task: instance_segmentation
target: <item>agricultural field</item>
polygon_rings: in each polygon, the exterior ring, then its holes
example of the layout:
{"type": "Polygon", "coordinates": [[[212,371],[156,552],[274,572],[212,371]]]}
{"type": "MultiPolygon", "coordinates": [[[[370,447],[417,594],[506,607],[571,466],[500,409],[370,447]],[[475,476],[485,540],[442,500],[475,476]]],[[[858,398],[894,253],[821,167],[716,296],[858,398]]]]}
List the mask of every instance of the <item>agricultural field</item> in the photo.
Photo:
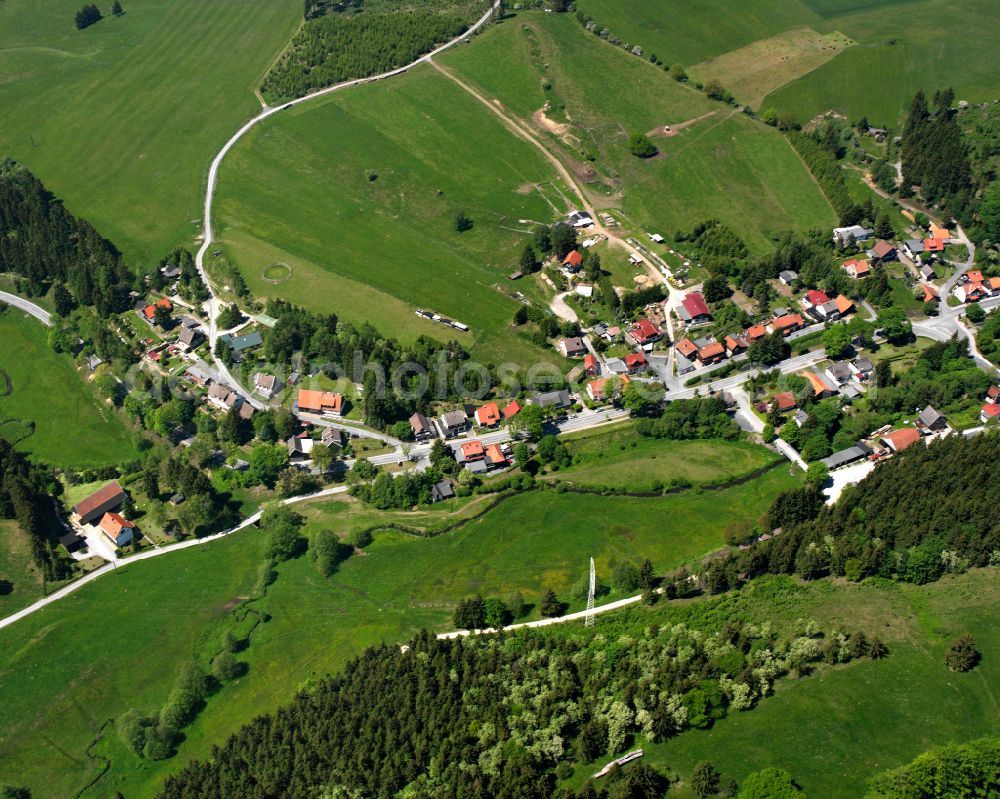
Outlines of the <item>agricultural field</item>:
{"type": "Polygon", "coordinates": [[[127,262],[147,267],[178,243],[191,242],[199,230],[205,178],[212,155],[241,123],[261,108],[253,89],[270,62],[284,46],[302,15],[302,4],[296,0],[128,0],[123,17],[108,17],[82,31],[75,30],[73,19],[81,4],[75,0],[4,0],[0,8],[0,106],[10,111],[0,115],[0,153],[24,162],[77,215],[85,217],[124,252],[127,262]]]}
{"type": "Polygon", "coordinates": [[[582,487],[605,487],[636,491],[653,491],[672,484],[713,484],[744,477],[775,462],[778,456],[767,448],[740,441],[729,442],[715,440],[673,441],[640,437],[631,426],[618,426],[612,430],[596,430],[563,439],[574,461],[573,465],[548,473],[544,477],[582,487]]]}
{"type": "Polygon", "coordinates": [[[773,91],[821,66],[855,43],[840,33],[822,35],[809,28],[800,28],[757,41],[733,51],[693,66],[687,71],[693,79],[707,83],[710,79],[717,81],[740,101],[758,110],[764,98],[773,91]]]}
{"type": "Polygon", "coordinates": [[[84,467],[118,462],[137,456],[131,436],[119,418],[99,400],[83,379],[68,356],[56,354],[47,344],[47,329],[34,319],[11,309],[0,313],[0,424],[0,434],[40,460],[55,467],[84,467]]]}
{"type": "Polygon", "coordinates": [[[100,772],[101,757],[111,758],[111,771],[83,798],[90,799],[120,791],[131,799],[151,798],[161,778],[193,757],[207,757],[211,746],[254,716],[288,701],[297,688],[338,668],[369,644],[405,639],[422,627],[447,630],[456,601],[478,591],[497,596],[520,590],[528,603],[537,604],[543,587],[553,586],[567,601],[586,570],[586,556],[593,555],[605,582],[613,560],[650,558],[662,570],[706,554],[720,545],[727,520],[763,511],[778,492],[797,484],[781,469],[749,484],[718,492],[698,492],[650,499],[579,496],[542,490],[518,495],[477,517],[487,499],[455,500],[414,515],[366,510],[352,499],[302,506],[308,534],[323,528],[339,531],[397,523],[438,528],[458,519],[476,517],[452,532],[428,540],[394,531],[378,532],[363,557],[350,558],[329,580],[320,577],[307,556],[280,565],[279,577],[256,607],[270,615],[238,657],[250,665],[246,675],[224,687],[185,731],[186,739],[175,759],[157,763],[128,755],[109,726],[88,761],[85,750],[105,720],[133,707],[151,710],[163,701],[179,665],[218,637],[226,612],[250,591],[263,555],[263,536],[251,530],[203,547],[137,563],[0,632],[0,646],[17,654],[0,665],[0,698],[6,710],[0,722],[0,780],[31,784],[35,799],[59,799],[72,794],[100,772]],[[58,743],[39,733],[59,728],[58,743]]]}
{"type": "Polygon", "coordinates": [[[788,59],[773,64],[777,51],[772,49],[746,73],[738,73],[724,86],[756,109],[771,107],[793,113],[802,123],[825,111],[834,110],[855,120],[866,114],[873,124],[895,126],[915,91],[954,86],[958,97],[971,102],[994,99],[1000,90],[993,57],[1000,42],[1000,26],[982,23],[996,18],[995,5],[986,0],[776,0],[735,5],[719,0],[684,5],[664,0],[578,0],[577,7],[624,42],[637,44],[669,65],[679,63],[697,77],[720,77],[705,71],[708,63],[736,64],[768,42],[787,46],[789,33],[806,28],[818,34],[857,43],[839,52],[794,46],[788,59]]]}
{"type": "Polygon", "coordinates": [[[587,32],[569,15],[523,13],[483,33],[472,46],[445,53],[439,61],[546,134],[554,145],[564,150],[597,208],[620,209],[633,223],[668,234],[689,229],[707,218],[719,218],[737,230],[757,253],[768,250],[772,238],[789,229],[804,230],[836,221],[832,210],[814,180],[780,133],[677,82],[645,60],[630,56],[587,32]],[[633,132],[649,133],[660,154],[644,161],[631,155],[626,142],[633,132]]]}
{"type": "Polygon", "coordinates": [[[506,276],[517,268],[517,258],[531,226],[518,220],[553,223],[576,204],[539,153],[507,131],[488,111],[428,66],[396,79],[340,93],[320,103],[272,117],[239,143],[224,163],[220,175],[219,210],[221,242],[257,296],[279,296],[315,310],[334,312],[355,325],[370,322],[386,334],[411,339],[422,333],[441,339],[456,338],[476,354],[494,360],[536,360],[541,351],[506,332],[519,303],[504,294],[512,290],[506,276]],[[470,325],[472,334],[461,334],[413,314],[421,306],[470,325]],[[290,265],[289,276],[265,279],[266,269],[276,262],[290,265]],[[457,233],[454,218],[460,209],[473,221],[472,229],[457,233]]]}
{"type": "MultiPolygon", "coordinates": [[[[800,681],[782,681],[774,695],[749,712],[734,714],[705,731],[693,731],[646,750],[651,762],[689,775],[698,762],[707,759],[739,780],[751,771],[773,765],[789,769],[810,799],[837,799],[862,796],[868,780],[880,771],[902,765],[932,746],[1000,733],[1000,704],[994,687],[1000,682],[1000,582],[995,568],[942,579],[928,586],[820,583],[775,593],[762,590],[760,603],[740,603],[750,619],[794,622],[803,618],[877,633],[889,648],[889,657],[879,661],[865,661],[820,672],[800,681]],[[983,656],[980,666],[967,674],[954,674],[944,666],[944,653],[950,641],[964,633],[972,633],[983,656]]],[[[684,785],[674,789],[678,799],[693,799],[694,793],[684,785]]]]}

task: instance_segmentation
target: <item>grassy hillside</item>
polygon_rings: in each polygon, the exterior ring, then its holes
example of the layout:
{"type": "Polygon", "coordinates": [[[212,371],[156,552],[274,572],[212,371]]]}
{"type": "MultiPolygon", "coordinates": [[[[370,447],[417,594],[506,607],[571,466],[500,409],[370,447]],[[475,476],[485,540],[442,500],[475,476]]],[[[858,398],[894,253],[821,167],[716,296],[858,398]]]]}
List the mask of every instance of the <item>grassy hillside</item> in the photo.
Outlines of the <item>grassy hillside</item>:
{"type": "Polygon", "coordinates": [[[789,228],[803,229],[834,222],[834,213],[805,168],[780,134],[676,82],[647,61],[631,56],[591,35],[569,16],[527,13],[489,29],[470,47],[447,53],[440,60],[525,119],[532,118],[577,160],[577,171],[588,184],[597,207],[620,208],[633,222],[666,233],[688,228],[707,218],[718,217],[736,229],[756,251],[767,249],[770,237],[789,228]],[[629,153],[626,140],[632,132],[650,132],[661,155],[642,161],[629,153]],[[543,118],[539,113],[547,101],[550,109],[543,118]],[[671,135],[662,135],[663,125],[671,125],[671,135]]]}
{"type": "MultiPolygon", "coordinates": [[[[837,799],[862,796],[868,779],[883,770],[901,765],[932,746],[1000,732],[1000,701],[994,689],[1000,679],[1000,582],[995,568],[948,578],[927,586],[835,585],[825,581],[805,589],[762,595],[760,603],[742,603],[741,612],[754,619],[791,622],[800,619],[842,623],[846,629],[860,628],[877,633],[890,648],[889,658],[824,671],[801,682],[781,682],[775,695],[750,712],[734,714],[707,731],[696,731],[648,749],[654,761],[679,771],[685,779],[704,758],[738,779],[755,770],[772,765],[788,768],[811,799],[837,799]],[[944,666],[944,652],[952,639],[965,632],[972,633],[983,656],[981,666],[966,674],[953,674],[944,666]]],[[[682,785],[677,799],[691,799],[695,794],[682,785]]]]}
{"type": "Polygon", "coordinates": [[[573,465],[551,472],[545,476],[574,486],[616,488],[634,491],[651,490],[677,482],[685,481],[695,484],[713,483],[743,477],[774,462],[780,457],[766,448],[741,441],[673,441],[640,437],[630,425],[607,429],[600,429],[562,438],[573,459],[573,465]]]}
{"type": "Polygon", "coordinates": [[[82,467],[118,462],[136,456],[130,435],[118,418],[100,402],[67,356],[55,354],[47,344],[47,330],[37,321],[11,309],[0,314],[0,369],[5,375],[0,376],[0,434],[9,440],[19,442],[19,448],[56,467],[82,467]],[[10,394],[3,395],[5,384],[10,386],[10,394]]]}
{"type": "Polygon", "coordinates": [[[0,617],[6,616],[31,603],[42,595],[42,574],[32,563],[29,539],[13,520],[0,520],[0,617]]]}
{"type": "MultiPolygon", "coordinates": [[[[131,799],[150,797],[164,774],[196,756],[208,756],[211,746],[251,718],[284,702],[308,680],[330,672],[372,642],[403,640],[421,627],[449,628],[455,601],[477,591],[493,594],[521,590],[527,602],[537,604],[543,587],[552,586],[565,597],[586,571],[586,557],[594,555],[600,574],[608,576],[612,559],[649,557],[661,570],[709,551],[721,544],[721,531],[728,519],[762,511],[779,491],[795,484],[783,469],[751,484],[722,492],[696,492],[655,499],[606,498],[538,491],[514,498],[451,533],[427,540],[390,532],[378,534],[365,557],[352,558],[330,579],[321,579],[307,557],[286,563],[258,609],[271,615],[239,657],[249,663],[248,674],[223,689],[185,732],[187,739],[174,760],[154,764],[127,754],[111,731],[96,750],[111,759],[111,771],[86,798],[110,795],[119,790],[131,799]]],[[[263,551],[263,536],[251,530],[195,550],[187,550],[127,567],[0,633],[0,646],[12,654],[0,661],[0,782],[29,783],[36,799],[70,796],[98,772],[99,762],[86,759],[84,751],[102,722],[134,706],[150,710],[164,699],[179,663],[217,639],[225,612],[250,591],[263,551]]],[[[326,528],[338,531],[392,521],[409,514],[358,513],[356,503],[339,501],[307,507],[308,531],[326,528]]],[[[422,519],[444,521],[460,501],[450,501],[422,514],[422,519]]]]}
{"type": "Polygon", "coordinates": [[[0,85],[0,153],[23,161],[75,214],[85,217],[125,252],[128,261],[147,264],[177,243],[192,239],[200,229],[191,221],[200,219],[205,177],[211,157],[242,121],[260,109],[252,88],[274,56],[285,44],[301,16],[302,4],[293,0],[129,0],[122,18],[109,17],[80,32],[72,22],[82,3],[74,0],[5,0],[0,6],[0,85]]]}
{"type": "Polygon", "coordinates": [[[995,3],[985,0],[771,0],[736,5],[720,0],[684,4],[666,0],[578,0],[577,7],[624,41],[642,46],[647,54],[655,54],[666,64],[680,63],[698,78],[717,77],[736,95],[756,108],[770,106],[793,113],[803,122],[829,109],[844,113],[854,120],[866,114],[873,123],[894,126],[915,90],[954,86],[958,97],[971,102],[994,99],[1000,91],[994,56],[1000,42],[1000,24],[995,3]],[[788,40],[794,31],[805,28],[824,35],[842,34],[859,44],[841,51],[817,52],[813,44],[788,40]],[[746,71],[724,67],[746,62],[746,71]]]}
{"type": "Polygon", "coordinates": [[[446,328],[416,318],[414,308],[427,307],[470,325],[474,333],[460,340],[497,361],[525,356],[525,346],[505,332],[518,304],[497,290],[510,291],[506,276],[514,270],[529,227],[518,223],[522,218],[548,223],[562,217],[571,205],[542,156],[511,133],[485,109],[428,66],[396,79],[339,94],[318,105],[277,115],[240,142],[224,164],[220,175],[220,236],[257,296],[277,295],[317,310],[334,312],[355,323],[369,321],[388,334],[405,336],[418,331],[447,338],[446,328]],[[265,282],[261,270],[276,260],[292,265],[292,276],[276,287],[265,282]],[[473,219],[473,229],[457,233],[453,223],[458,208],[473,219]]]}

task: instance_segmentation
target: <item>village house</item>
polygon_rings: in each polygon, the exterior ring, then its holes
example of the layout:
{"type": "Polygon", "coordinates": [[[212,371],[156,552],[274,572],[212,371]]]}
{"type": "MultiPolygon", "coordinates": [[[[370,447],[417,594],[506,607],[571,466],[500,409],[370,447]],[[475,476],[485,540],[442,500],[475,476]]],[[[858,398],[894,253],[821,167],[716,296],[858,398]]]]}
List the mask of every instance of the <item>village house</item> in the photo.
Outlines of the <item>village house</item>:
{"type": "Polygon", "coordinates": [[[293,436],[288,439],[286,443],[290,462],[295,463],[301,463],[311,459],[311,453],[315,443],[310,437],[293,436]]]}
{"type": "Polygon", "coordinates": [[[805,326],[805,322],[802,316],[797,314],[787,314],[772,320],[767,326],[767,331],[770,333],[780,332],[784,337],[795,331],[805,326]]]}
{"type": "Polygon", "coordinates": [[[880,263],[897,260],[897,250],[895,246],[889,242],[879,239],[871,249],[867,250],[867,255],[871,261],[880,263]]]}
{"type": "Polygon", "coordinates": [[[874,371],[874,367],[870,359],[866,357],[858,357],[849,364],[851,372],[853,378],[859,381],[866,381],[870,379],[874,371]]]}
{"type": "Polygon", "coordinates": [[[834,384],[838,386],[844,385],[850,381],[852,377],[852,371],[849,364],[842,362],[832,363],[825,371],[825,374],[830,380],[834,384]]]}
{"type": "Polygon", "coordinates": [[[691,292],[686,295],[676,310],[678,316],[682,322],[689,326],[705,323],[711,320],[711,314],[702,294],[699,292],[691,292]]]}
{"type": "Polygon", "coordinates": [[[494,443],[486,446],[485,451],[485,459],[488,467],[492,469],[504,467],[508,464],[508,460],[500,445],[494,443]]]}
{"type": "Polygon", "coordinates": [[[675,348],[678,353],[689,360],[695,357],[698,351],[698,347],[688,338],[684,338],[676,343],[675,348]]]}
{"type": "Polygon", "coordinates": [[[810,384],[815,398],[820,399],[829,397],[836,393],[835,389],[826,383],[820,375],[809,370],[800,373],[810,384]]]}
{"type": "Polygon", "coordinates": [[[414,435],[415,441],[422,442],[435,438],[437,434],[433,426],[432,421],[422,414],[418,412],[413,414],[409,419],[409,423],[414,435]]]}
{"type": "Polygon", "coordinates": [[[1000,386],[992,385],[987,389],[986,396],[986,402],[990,404],[1000,404],[1000,386]]]}
{"type": "Polygon", "coordinates": [[[938,300],[939,298],[939,292],[935,287],[926,284],[922,284],[921,287],[923,291],[923,296],[922,301],[926,303],[938,300]]]}
{"type": "Polygon", "coordinates": [[[625,356],[624,363],[628,374],[636,374],[645,370],[648,365],[647,359],[643,353],[636,353],[625,356]]]}
{"type": "Polygon", "coordinates": [[[919,431],[927,435],[949,429],[946,418],[929,404],[921,412],[918,416],[916,424],[919,431]]]}
{"type": "Polygon", "coordinates": [[[507,404],[503,410],[504,419],[509,419],[517,415],[522,409],[521,404],[516,400],[511,400],[511,402],[507,404]]]}
{"type": "Polygon", "coordinates": [[[831,471],[868,458],[872,453],[871,449],[862,442],[856,445],[834,453],[820,461],[831,471]]]}
{"type": "Polygon", "coordinates": [[[882,444],[894,453],[900,452],[919,441],[921,438],[920,432],[914,428],[902,428],[883,434],[881,437],[882,444]]]}
{"type": "Polygon", "coordinates": [[[871,237],[874,233],[873,229],[868,229],[858,225],[843,227],[833,229],[833,241],[835,245],[841,249],[845,249],[865,240],[871,237]]]}
{"type": "Polygon", "coordinates": [[[80,524],[90,524],[99,519],[107,512],[119,506],[126,500],[128,496],[117,481],[112,481],[87,497],[74,506],[72,510],[80,524]]]}
{"type": "Polygon", "coordinates": [[[584,228],[592,226],[594,222],[591,216],[586,212],[574,210],[567,215],[568,222],[575,228],[584,228]]]}
{"type": "Polygon", "coordinates": [[[462,443],[460,450],[462,463],[466,463],[485,460],[486,454],[485,448],[481,441],[477,440],[462,443]]]}
{"type": "Polygon", "coordinates": [[[628,368],[625,363],[625,361],[619,358],[610,358],[605,361],[606,369],[614,375],[620,375],[628,373],[628,368]]]}
{"type": "Polygon", "coordinates": [[[184,375],[191,383],[200,387],[205,387],[211,383],[211,375],[209,371],[209,367],[204,362],[200,360],[185,370],[184,375]]]}
{"type": "Polygon", "coordinates": [[[560,390],[537,393],[529,400],[532,404],[544,409],[551,408],[562,409],[572,405],[572,399],[569,391],[562,389],[560,390]]]}
{"type": "Polygon", "coordinates": [[[562,268],[566,271],[572,273],[578,272],[580,270],[583,260],[583,256],[579,251],[574,249],[568,253],[562,262],[562,268]]]}
{"type": "Polygon", "coordinates": [[[763,324],[756,324],[748,328],[745,333],[745,338],[748,344],[751,344],[765,337],[768,333],[766,326],[763,324]]]}
{"type": "Polygon", "coordinates": [[[212,385],[208,390],[206,397],[209,403],[220,410],[227,411],[235,407],[241,403],[241,398],[233,389],[226,385],[217,383],[212,385]]]}
{"type": "Polygon", "coordinates": [[[924,253],[924,244],[923,240],[913,239],[906,239],[903,244],[903,251],[910,259],[915,261],[920,262],[922,254],[924,253]]]}
{"type": "Polygon", "coordinates": [[[662,331],[648,319],[643,318],[634,324],[626,333],[626,339],[636,346],[643,347],[650,347],[662,338],[662,331]]]}
{"type": "Polygon", "coordinates": [[[599,364],[596,358],[593,354],[589,353],[584,357],[584,370],[587,375],[592,376],[597,376],[600,372],[599,364]]]}
{"type": "Polygon", "coordinates": [[[923,240],[923,244],[924,252],[930,254],[944,253],[946,244],[944,241],[932,238],[923,240]]]}
{"type": "Polygon", "coordinates": [[[987,403],[982,406],[980,416],[980,420],[983,425],[1000,416],[1000,404],[992,403],[987,403]]]}
{"type": "Polygon", "coordinates": [[[811,309],[829,302],[830,298],[825,292],[813,289],[807,291],[803,297],[799,301],[800,305],[807,311],[811,309]]]}
{"type": "Polygon", "coordinates": [[[798,278],[798,273],[792,270],[784,270],[779,273],[778,279],[784,286],[791,286],[798,278]]]}
{"type": "Polygon", "coordinates": [[[115,546],[120,548],[133,541],[136,525],[115,512],[105,512],[101,519],[99,525],[102,532],[115,546]]]}
{"type": "Polygon", "coordinates": [[[920,267],[919,272],[921,279],[926,281],[935,279],[937,275],[933,265],[927,264],[920,267]]]}
{"type": "Polygon", "coordinates": [[[276,394],[282,390],[283,386],[280,381],[276,376],[260,372],[254,374],[254,391],[265,398],[270,399],[276,394]]]}
{"type": "Polygon", "coordinates": [[[321,437],[321,443],[328,449],[332,447],[342,450],[346,444],[346,434],[339,428],[328,426],[323,429],[321,437]]]}
{"type": "Polygon", "coordinates": [[[455,494],[451,480],[446,479],[432,485],[431,492],[431,498],[434,503],[454,498],[455,494]]]}
{"type": "MultiPolygon", "coordinates": [[[[171,302],[168,298],[162,298],[152,304],[146,304],[142,306],[139,312],[140,317],[152,326],[156,323],[156,316],[157,308],[165,309],[168,314],[174,309],[171,302]]],[[[169,322],[166,326],[172,326],[169,322]]]]}
{"type": "Polygon", "coordinates": [[[930,234],[931,238],[940,240],[947,244],[953,236],[951,232],[947,227],[942,226],[935,222],[931,222],[930,227],[930,234]]]}
{"type": "Polygon", "coordinates": [[[235,337],[228,333],[220,336],[218,340],[227,345],[233,353],[237,360],[242,357],[242,355],[245,351],[255,349],[263,345],[263,338],[259,332],[254,331],[248,334],[235,337]]]}
{"type": "Polygon", "coordinates": [[[726,350],[723,344],[716,342],[710,342],[699,348],[696,356],[699,362],[703,365],[718,363],[726,358],[726,350]]]}
{"type": "Polygon", "coordinates": [[[727,335],[724,342],[727,353],[731,356],[744,352],[748,347],[747,341],[742,336],[727,335]]]}
{"type": "Polygon", "coordinates": [[[978,302],[988,297],[990,293],[982,281],[971,281],[966,283],[957,285],[953,291],[954,296],[958,298],[960,302],[967,303],[978,302]]]}
{"type": "Polygon", "coordinates": [[[861,279],[867,277],[870,273],[870,266],[868,261],[857,259],[851,259],[842,264],[843,269],[852,279],[861,279]]]}
{"type": "Polygon", "coordinates": [[[487,403],[475,411],[475,418],[478,425],[489,428],[495,427],[499,425],[501,421],[501,416],[499,408],[496,403],[487,403]]]}
{"type": "Polygon", "coordinates": [[[160,270],[166,280],[172,280],[178,278],[181,274],[181,269],[175,265],[171,264],[164,265],[160,270]]]}
{"type": "MultiPolygon", "coordinates": [[[[608,385],[609,379],[599,378],[588,383],[586,387],[586,392],[589,399],[594,402],[603,402],[612,398],[608,393],[608,385]]],[[[623,391],[630,381],[627,375],[623,375],[616,380],[619,391],[623,391]]]]}
{"type": "Polygon", "coordinates": [[[344,400],[341,394],[324,391],[299,389],[295,405],[298,413],[309,413],[326,416],[340,417],[344,409],[344,400]]]}
{"type": "Polygon", "coordinates": [[[582,337],[572,337],[559,341],[557,347],[558,351],[565,357],[570,358],[577,358],[587,354],[587,349],[582,337]]]}
{"type": "Polygon", "coordinates": [[[468,420],[466,414],[462,411],[455,411],[445,412],[438,420],[438,426],[445,438],[452,438],[465,432],[468,427],[468,420]]]}
{"type": "Polygon", "coordinates": [[[178,337],[177,344],[180,349],[184,351],[194,350],[204,342],[205,338],[198,328],[190,327],[184,327],[181,331],[178,337]]]}
{"type": "Polygon", "coordinates": [[[777,410],[781,413],[787,413],[797,408],[797,400],[792,392],[785,391],[776,393],[773,398],[773,403],[776,404],[777,410]]]}

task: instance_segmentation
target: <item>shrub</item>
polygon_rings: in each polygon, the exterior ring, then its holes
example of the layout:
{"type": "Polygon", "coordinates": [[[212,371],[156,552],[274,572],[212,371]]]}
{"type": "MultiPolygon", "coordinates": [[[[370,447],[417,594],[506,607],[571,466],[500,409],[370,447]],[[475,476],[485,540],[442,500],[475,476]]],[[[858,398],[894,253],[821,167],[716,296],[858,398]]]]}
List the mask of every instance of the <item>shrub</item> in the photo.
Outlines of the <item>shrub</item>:
{"type": "Polygon", "coordinates": [[[629,150],[634,156],[645,159],[650,158],[658,154],[658,150],[646,134],[635,133],[630,136],[628,144],[629,150]]]}
{"type": "Polygon", "coordinates": [[[965,634],[954,640],[945,655],[945,662],[949,669],[956,672],[966,672],[974,668],[982,657],[975,647],[975,641],[972,636],[965,634]]]}

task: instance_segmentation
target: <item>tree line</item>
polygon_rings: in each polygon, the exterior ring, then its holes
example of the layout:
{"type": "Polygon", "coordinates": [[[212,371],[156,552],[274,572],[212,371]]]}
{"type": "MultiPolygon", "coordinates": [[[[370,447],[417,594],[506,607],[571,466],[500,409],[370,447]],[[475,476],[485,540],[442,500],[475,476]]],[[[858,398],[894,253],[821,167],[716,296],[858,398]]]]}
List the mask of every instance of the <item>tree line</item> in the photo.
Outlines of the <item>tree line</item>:
{"type": "Polygon", "coordinates": [[[403,11],[385,14],[330,15],[308,20],[294,37],[289,47],[264,78],[261,90],[270,102],[302,96],[310,92],[348,79],[368,77],[406,65],[433,48],[459,35],[467,29],[465,18],[461,15],[414,11],[403,11]]]}
{"type": "Polygon", "coordinates": [[[760,574],[797,574],[807,580],[835,574],[856,581],[870,576],[923,584],[938,579],[942,574],[1000,563],[1000,523],[988,492],[983,490],[1000,464],[1000,449],[996,433],[984,433],[970,439],[955,435],[937,440],[927,447],[914,445],[880,466],[856,486],[848,488],[834,506],[826,506],[821,492],[810,485],[780,494],[759,524],[768,533],[781,527],[780,535],[710,562],[703,579],[712,593],[731,589],[760,574]]]}
{"type": "Polygon", "coordinates": [[[942,797],[991,797],[1000,792],[1000,737],[991,736],[959,744],[954,743],[925,752],[906,765],[882,774],[872,780],[864,799],[938,799],[942,797]]]}
{"type": "Polygon", "coordinates": [[[56,514],[53,499],[62,493],[62,486],[48,467],[31,462],[26,455],[14,449],[14,445],[0,437],[0,518],[14,519],[28,537],[33,561],[50,581],[68,576],[70,569],[65,557],[58,552],[58,534],[64,529],[56,514]]]}
{"type": "Polygon", "coordinates": [[[78,303],[95,306],[101,317],[127,310],[130,305],[129,292],[134,288],[135,278],[124,263],[120,252],[85,220],[73,216],[65,207],[25,166],[4,158],[0,163],[0,272],[10,272],[25,279],[28,293],[34,296],[43,295],[54,282],[68,287],[78,303]]]}
{"type": "MultiPolygon", "coordinates": [[[[680,625],[650,625],[647,618],[628,635],[612,639],[578,630],[554,634],[536,630],[444,641],[424,631],[408,644],[375,646],[348,663],[341,675],[326,679],[299,694],[291,704],[252,722],[212,751],[210,761],[196,762],[166,780],[160,799],[211,799],[234,796],[250,799],[305,799],[317,796],[424,797],[439,799],[621,799],[659,799],[669,784],[666,776],[642,764],[619,769],[599,785],[589,780],[578,792],[558,787],[555,782],[601,757],[626,751],[638,737],[660,742],[690,728],[707,728],[728,712],[753,707],[785,673],[806,674],[819,662],[837,663],[885,651],[861,633],[827,633],[810,626],[781,638],[766,628],[738,621],[707,631],[680,625]]],[[[474,623],[488,611],[475,600],[462,611],[474,623]]]]}

